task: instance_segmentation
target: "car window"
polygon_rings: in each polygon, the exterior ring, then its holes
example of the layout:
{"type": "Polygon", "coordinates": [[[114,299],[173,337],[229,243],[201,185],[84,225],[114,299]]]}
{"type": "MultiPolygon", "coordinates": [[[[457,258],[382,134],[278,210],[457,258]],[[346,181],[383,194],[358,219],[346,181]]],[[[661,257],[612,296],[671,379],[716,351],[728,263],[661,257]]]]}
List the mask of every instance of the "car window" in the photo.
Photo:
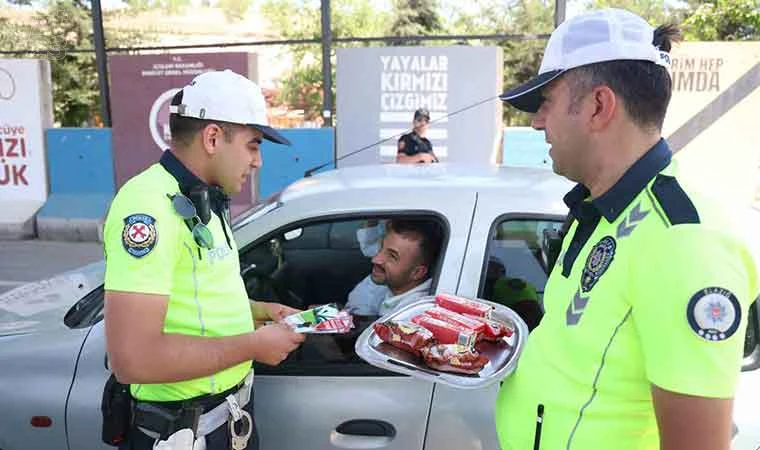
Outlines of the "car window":
{"type": "Polygon", "coordinates": [[[537,325],[543,313],[542,302],[544,289],[548,276],[545,235],[553,231],[559,231],[562,225],[562,221],[542,219],[523,219],[503,218],[497,220],[492,227],[481,277],[479,297],[510,307],[520,314],[531,329],[537,325]]]}
{"type": "MultiPolygon", "coordinates": [[[[321,220],[285,227],[252,244],[241,253],[241,265],[244,281],[250,298],[262,301],[278,302],[300,309],[306,309],[315,305],[334,303],[343,309],[352,290],[372,272],[371,257],[365,256],[356,232],[379,231],[377,247],[381,244],[385,221],[380,218],[352,217],[342,219],[321,220]]],[[[257,374],[328,376],[393,375],[389,372],[369,366],[355,354],[354,347],[357,338],[378,316],[355,316],[354,320],[355,328],[346,335],[308,335],[305,343],[284,362],[276,367],[256,365],[257,374]]],[[[434,216],[420,216],[424,220],[438,223],[444,231],[445,225],[434,216]]],[[[372,290],[385,288],[376,285],[372,290]]],[[[440,267],[439,260],[432,267],[440,267]]],[[[436,288],[433,283],[430,293],[436,288]]]]}

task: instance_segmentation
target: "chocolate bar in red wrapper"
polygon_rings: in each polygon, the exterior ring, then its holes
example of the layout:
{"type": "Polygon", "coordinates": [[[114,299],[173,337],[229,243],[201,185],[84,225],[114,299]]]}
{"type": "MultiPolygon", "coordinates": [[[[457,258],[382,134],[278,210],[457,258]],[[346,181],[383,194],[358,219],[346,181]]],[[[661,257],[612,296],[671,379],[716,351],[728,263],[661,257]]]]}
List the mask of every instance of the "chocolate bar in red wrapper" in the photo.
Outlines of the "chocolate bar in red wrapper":
{"type": "Polygon", "coordinates": [[[439,344],[426,347],[422,351],[422,355],[425,362],[428,366],[436,370],[469,374],[476,374],[490,361],[487,357],[468,347],[454,344],[444,345],[439,344]]]}
{"type": "Polygon", "coordinates": [[[476,343],[477,334],[471,330],[461,325],[452,324],[432,317],[426,314],[420,314],[412,318],[412,322],[425,328],[431,331],[439,344],[457,344],[471,347],[476,343]]]}
{"type": "Polygon", "coordinates": [[[314,328],[314,333],[327,333],[344,334],[350,332],[350,330],[354,328],[353,317],[346,310],[340,311],[336,317],[332,319],[328,319],[318,323],[314,328]]]}
{"type": "Polygon", "coordinates": [[[447,309],[439,307],[434,307],[425,311],[425,314],[429,315],[432,317],[454,325],[460,325],[474,332],[478,335],[479,340],[481,333],[485,332],[486,325],[485,323],[447,309]]]}
{"type": "Polygon", "coordinates": [[[486,326],[483,331],[479,336],[479,340],[483,340],[495,342],[496,341],[503,337],[511,337],[514,331],[506,324],[500,321],[483,317],[480,317],[469,314],[464,314],[464,316],[482,323],[486,326]]]}
{"type": "Polygon", "coordinates": [[[373,327],[375,332],[381,340],[395,347],[412,353],[416,355],[420,355],[420,350],[434,342],[434,336],[432,332],[425,328],[416,324],[404,321],[395,321],[391,320],[386,322],[376,323],[373,327]]]}
{"type": "Polygon", "coordinates": [[[490,317],[490,314],[493,308],[489,305],[465,298],[448,294],[437,294],[435,300],[437,305],[446,309],[462,314],[469,314],[481,317],[490,317]]]}

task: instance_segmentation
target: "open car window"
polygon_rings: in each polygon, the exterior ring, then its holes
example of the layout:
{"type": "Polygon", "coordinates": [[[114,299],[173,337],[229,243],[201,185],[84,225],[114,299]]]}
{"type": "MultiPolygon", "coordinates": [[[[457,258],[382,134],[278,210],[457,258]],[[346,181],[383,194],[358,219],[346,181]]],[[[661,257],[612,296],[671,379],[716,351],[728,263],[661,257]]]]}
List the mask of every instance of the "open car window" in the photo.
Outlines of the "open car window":
{"type": "Polygon", "coordinates": [[[543,294],[549,272],[546,253],[545,236],[552,231],[558,231],[562,225],[561,221],[544,219],[506,218],[497,220],[492,227],[481,278],[479,297],[502,304],[515,310],[526,322],[531,330],[536,327],[543,315],[543,294]]]}
{"type": "MultiPolygon", "coordinates": [[[[247,247],[241,254],[241,267],[245,284],[250,298],[262,301],[278,302],[300,309],[327,303],[335,303],[341,308],[345,307],[350,292],[372,272],[372,263],[357,235],[371,228],[375,230],[384,229],[384,218],[356,216],[300,223],[280,229],[247,247]]],[[[355,329],[344,335],[308,335],[305,343],[284,362],[276,367],[256,365],[257,374],[325,376],[393,375],[389,372],[369,366],[355,354],[354,345],[361,332],[375,320],[378,316],[354,316],[355,329]]],[[[434,293],[440,259],[432,265],[433,282],[429,291],[434,293]]],[[[414,217],[437,222],[444,231],[445,225],[435,216],[419,216],[414,217]]]]}

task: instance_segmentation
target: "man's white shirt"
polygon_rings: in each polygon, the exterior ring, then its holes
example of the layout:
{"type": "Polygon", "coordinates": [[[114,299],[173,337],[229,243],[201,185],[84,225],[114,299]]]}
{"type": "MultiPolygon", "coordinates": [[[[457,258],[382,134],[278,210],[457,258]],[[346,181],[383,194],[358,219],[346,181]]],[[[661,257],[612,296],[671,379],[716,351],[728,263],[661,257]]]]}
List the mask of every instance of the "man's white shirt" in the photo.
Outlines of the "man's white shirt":
{"type": "Polygon", "coordinates": [[[349,294],[348,301],[345,308],[352,314],[361,315],[377,315],[382,316],[414,302],[424,296],[428,295],[432,284],[432,280],[428,279],[416,287],[408,291],[398,295],[393,295],[389,288],[383,285],[377,285],[372,281],[370,276],[366,276],[349,294]]]}

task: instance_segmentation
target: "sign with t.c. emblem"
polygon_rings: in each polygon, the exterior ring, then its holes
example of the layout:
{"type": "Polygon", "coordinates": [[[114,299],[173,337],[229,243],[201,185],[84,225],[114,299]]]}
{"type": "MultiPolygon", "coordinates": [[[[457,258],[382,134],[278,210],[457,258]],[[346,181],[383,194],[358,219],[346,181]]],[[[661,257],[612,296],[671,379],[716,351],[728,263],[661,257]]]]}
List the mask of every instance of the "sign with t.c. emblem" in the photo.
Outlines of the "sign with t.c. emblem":
{"type": "Polygon", "coordinates": [[[155,246],[157,239],[157,232],[155,226],[155,220],[152,216],[144,214],[134,214],[124,218],[124,228],[122,234],[122,240],[125,250],[131,255],[135,257],[140,258],[150,253],[155,246]]]}

